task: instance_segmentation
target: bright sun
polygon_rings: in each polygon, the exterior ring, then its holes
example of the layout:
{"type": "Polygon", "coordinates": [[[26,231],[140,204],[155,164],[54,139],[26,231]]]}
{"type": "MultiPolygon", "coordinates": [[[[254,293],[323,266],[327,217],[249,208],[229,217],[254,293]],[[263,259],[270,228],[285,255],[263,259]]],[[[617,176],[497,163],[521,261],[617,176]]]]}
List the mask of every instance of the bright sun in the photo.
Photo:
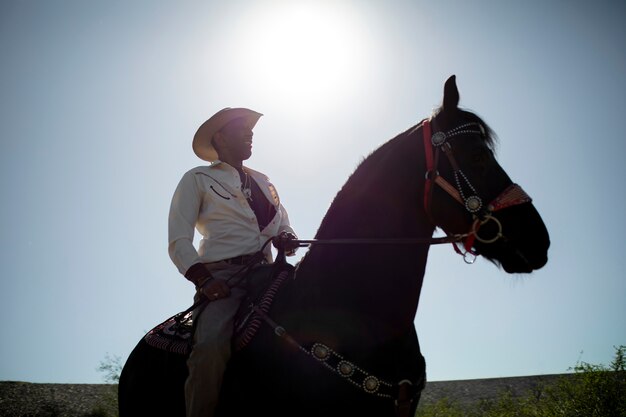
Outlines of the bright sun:
{"type": "Polygon", "coordinates": [[[246,28],[249,43],[245,59],[249,59],[256,85],[261,87],[281,101],[295,100],[310,107],[322,105],[338,93],[346,95],[357,83],[362,70],[359,66],[363,61],[363,40],[364,34],[358,27],[348,10],[333,4],[319,1],[310,3],[286,2],[279,7],[260,13],[256,12],[254,23],[246,28]]]}

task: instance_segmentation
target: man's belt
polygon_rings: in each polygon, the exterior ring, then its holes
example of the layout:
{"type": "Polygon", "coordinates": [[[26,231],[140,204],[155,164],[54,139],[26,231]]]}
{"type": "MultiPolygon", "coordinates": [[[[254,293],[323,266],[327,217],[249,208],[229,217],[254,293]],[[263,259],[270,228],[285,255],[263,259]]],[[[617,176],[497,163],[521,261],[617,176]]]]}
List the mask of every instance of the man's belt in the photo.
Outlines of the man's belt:
{"type": "MultiPolygon", "coordinates": [[[[253,255],[244,255],[231,258],[219,261],[214,262],[210,262],[209,264],[213,264],[221,262],[224,262],[233,265],[245,265],[247,264],[255,258],[256,254],[251,254],[253,255]]],[[[263,258],[260,263],[264,263],[265,259],[266,258],[263,258]]]]}

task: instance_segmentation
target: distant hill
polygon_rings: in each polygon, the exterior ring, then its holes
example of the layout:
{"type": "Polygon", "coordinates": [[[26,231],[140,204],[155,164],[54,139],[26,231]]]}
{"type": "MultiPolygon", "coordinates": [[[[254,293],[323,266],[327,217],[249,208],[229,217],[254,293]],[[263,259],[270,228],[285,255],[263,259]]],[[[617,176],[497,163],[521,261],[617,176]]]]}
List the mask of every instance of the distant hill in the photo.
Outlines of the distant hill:
{"type": "MultiPolygon", "coordinates": [[[[43,384],[7,381],[0,381],[0,416],[5,417],[94,417],[115,416],[117,386],[108,384],[43,384]]],[[[522,396],[536,391],[538,387],[551,384],[564,375],[542,375],[519,377],[429,382],[422,394],[421,403],[433,403],[446,397],[464,407],[468,407],[482,400],[496,399],[502,391],[508,391],[514,396],[522,396]]]]}
{"type": "Polygon", "coordinates": [[[441,381],[429,382],[422,394],[420,404],[425,404],[434,403],[445,397],[457,403],[464,408],[474,405],[482,400],[495,400],[502,392],[508,392],[514,397],[521,397],[537,392],[543,387],[553,384],[561,378],[570,376],[573,374],[557,374],[553,375],[546,375],[468,380],[446,381],[441,381]]]}
{"type": "Polygon", "coordinates": [[[0,381],[0,416],[5,417],[94,417],[116,416],[117,404],[117,385],[103,384],[44,384],[7,381],[0,381]]]}

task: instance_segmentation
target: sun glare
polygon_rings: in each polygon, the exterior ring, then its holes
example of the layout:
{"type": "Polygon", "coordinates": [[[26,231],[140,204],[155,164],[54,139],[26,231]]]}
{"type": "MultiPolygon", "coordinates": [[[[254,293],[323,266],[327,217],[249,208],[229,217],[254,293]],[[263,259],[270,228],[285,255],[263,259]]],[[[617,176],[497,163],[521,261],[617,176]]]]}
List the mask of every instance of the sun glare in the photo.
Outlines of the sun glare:
{"type": "Polygon", "coordinates": [[[249,65],[257,87],[265,89],[265,94],[271,94],[276,98],[287,102],[296,100],[300,105],[304,104],[308,107],[317,107],[333,99],[336,94],[348,94],[357,83],[360,72],[359,65],[363,60],[361,47],[364,35],[348,11],[331,3],[294,3],[285,3],[261,14],[256,14],[254,24],[246,28],[248,41],[246,59],[250,58],[249,65]]]}

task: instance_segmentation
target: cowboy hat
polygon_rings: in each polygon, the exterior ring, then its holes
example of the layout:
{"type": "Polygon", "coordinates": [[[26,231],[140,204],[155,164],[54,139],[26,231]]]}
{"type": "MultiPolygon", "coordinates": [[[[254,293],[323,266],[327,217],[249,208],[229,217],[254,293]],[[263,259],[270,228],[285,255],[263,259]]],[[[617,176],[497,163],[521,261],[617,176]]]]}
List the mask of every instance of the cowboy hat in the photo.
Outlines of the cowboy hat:
{"type": "Polygon", "coordinates": [[[201,125],[198,129],[193,138],[192,147],[195,154],[200,158],[206,161],[212,162],[218,159],[217,152],[212,143],[213,136],[232,120],[240,118],[245,118],[246,123],[251,129],[255,126],[262,114],[246,108],[232,108],[228,107],[219,111],[201,125]]]}

